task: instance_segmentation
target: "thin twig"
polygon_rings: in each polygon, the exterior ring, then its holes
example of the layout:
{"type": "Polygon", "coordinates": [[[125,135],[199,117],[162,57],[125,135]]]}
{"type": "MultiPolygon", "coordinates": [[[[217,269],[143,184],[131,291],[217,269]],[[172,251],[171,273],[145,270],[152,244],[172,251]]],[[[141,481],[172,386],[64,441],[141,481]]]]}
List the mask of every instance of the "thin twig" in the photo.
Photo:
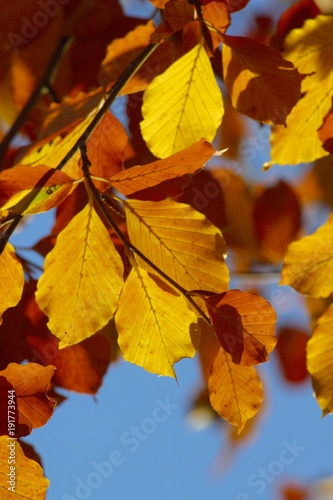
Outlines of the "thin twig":
{"type": "Polygon", "coordinates": [[[0,146],[0,170],[8,148],[10,143],[19,131],[25,122],[30,112],[33,108],[38,100],[44,88],[47,88],[50,92],[51,81],[58,67],[62,55],[69,41],[70,37],[63,37],[60,41],[56,49],[51,57],[42,77],[21,112],[1,143],[0,146]]]}

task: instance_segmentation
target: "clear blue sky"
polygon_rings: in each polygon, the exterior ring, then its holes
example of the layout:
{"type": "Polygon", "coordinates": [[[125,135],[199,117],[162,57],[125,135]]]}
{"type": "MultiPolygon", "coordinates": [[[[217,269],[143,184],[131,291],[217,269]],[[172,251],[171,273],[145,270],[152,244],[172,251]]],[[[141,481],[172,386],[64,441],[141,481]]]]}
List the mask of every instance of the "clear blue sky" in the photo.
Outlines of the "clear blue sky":
{"type": "MultiPolygon", "coordinates": [[[[43,428],[36,430],[25,440],[33,445],[42,458],[46,477],[51,480],[46,500],[130,500],[181,500],[187,498],[202,500],[277,500],[276,489],[280,481],[290,478],[306,481],[316,480],[332,472],[332,416],[321,419],[321,411],[313,396],[310,381],[294,389],[283,382],[274,352],[269,362],[259,368],[264,385],[266,405],[259,428],[250,443],[238,450],[224,474],[218,469],[219,457],[226,452],[226,444],[220,425],[216,424],[198,432],[189,425],[187,414],[192,398],[200,386],[200,376],[196,359],[182,361],[176,366],[179,388],[173,379],[158,377],[146,372],[141,368],[123,361],[111,366],[95,399],[89,396],[65,392],[69,399],[54,411],[54,415],[43,428]]],[[[278,314],[280,326],[291,319],[297,322],[303,313],[301,297],[291,290],[278,288],[274,284],[262,288],[262,294],[272,301],[278,314]]],[[[29,230],[29,238],[34,241],[47,232],[51,223],[50,214],[37,217],[29,230]]],[[[272,2],[252,0],[247,8],[247,12],[260,11],[263,5],[268,13],[272,2]]],[[[18,233],[11,241],[25,246],[29,244],[25,233],[18,233]]],[[[267,159],[265,150],[261,157],[256,159],[258,168],[267,159]]],[[[231,287],[246,287],[239,282],[234,282],[231,287]]],[[[242,32],[242,25],[237,23],[237,35],[242,32]]]]}

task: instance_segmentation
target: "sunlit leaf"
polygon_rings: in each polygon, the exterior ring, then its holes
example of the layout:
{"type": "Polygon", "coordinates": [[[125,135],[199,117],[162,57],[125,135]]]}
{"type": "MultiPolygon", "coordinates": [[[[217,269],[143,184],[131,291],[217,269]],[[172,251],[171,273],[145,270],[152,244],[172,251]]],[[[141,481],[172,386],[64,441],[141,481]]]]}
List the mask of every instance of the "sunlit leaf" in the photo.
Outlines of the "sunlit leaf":
{"type": "MultiPolygon", "coordinates": [[[[157,202],[151,202],[128,200],[124,202],[126,214],[128,231],[132,243],[157,266],[176,282],[188,290],[195,290],[200,289],[220,292],[228,289],[228,270],[224,260],[226,253],[226,248],[221,232],[214,226],[201,214],[187,205],[168,200],[157,202]]],[[[143,260],[139,258],[140,266],[150,272],[151,268],[143,260]]]]}
{"type": "Polygon", "coordinates": [[[314,72],[315,76],[306,81],[312,84],[325,79],[333,69],[333,60],[332,56],[333,46],[333,16],[318,15],[315,19],[307,19],[302,27],[291,31],[285,40],[285,51],[283,56],[294,64],[301,74],[310,74],[314,72]]]}
{"type": "Polygon", "coordinates": [[[300,86],[302,78],[294,67],[292,63],[283,59],[279,52],[252,39],[243,37],[234,37],[223,35],[223,70],[226,87],[231,96],[233,105],[237,110],[253,119],[269,124],[278,124],[285,123],[287,116],[300,98],[300,86]]]}
{"type": "Polygon", "coordinates": [[[24,281],[24,276],[22,266],[16,257],[14,249],[10,243],[8,243],[0,256],[0,325],[2,322],[2,315],[8,308],[13,307],[19,302],[23,291],[24,281]]]}
{"type": "Polygon", "coordinates": [[[18,214],[32,214],[49,210],[62,202],[70,193],[76,187],[73,183],[74,179],[60,171],[55,169],[51,169],[44,165],[39,165],[32,167],[25,165],[20,165],[6,170],[0,173],[0,184],[1,194],[0,196],[1,210],[9,210],[13,213],[18,214]]]}
{"type": "Polygon", "coordinates": [[[209,21],[210,23],[222,33],[224,33],[230,24],[230,16],[228,7],[227,3],[219,0],[203,0],[202,3],[203,16],[205,20],[209,21]]]}
{"type": "Polygon", "coordinates": [[[21,500],[26,499],[45,500],[46,496],[46,491],[49,485],[49,480],[44,477],[42,468],[37,462],[26,457],[22,450],[20,443],[17,441],[9,440],[3,435],[0,439],[0,497],[4,500],[21,500]],[[11,470],[8,461],[9,453],[8,449],[13,449],[15,456],[15,479],[13,487],[8,481],[10,479],[9,474],[11,470]],[[10,486],[15,489],[9,490],[10,486]],[[11,448],[7,447],[11,444],[11,448]]]}
{"type": "Polygon", "coordinates": [[[142,109],[143,119],[140,125],[143,137],[154,155],[161,158],[165,158],[193,144],[202,138],[212,141],[221,122],[223,114],[223,104],[221,92],[216,82],[209,58],[203,45],[199,44],[175,62],[161,75],[155,78],[149,86],[144,95],[144,100],[142,109]]]}
{"type": "Polygon", "coordinates": [[[271,154],[272,162],[280,165],[295,164],[312,161],[322,157],[328,154],[324,149],[316,131],[321,127],[324,119],[331,107],[333,92],[333,71],[328,77],[317,85],[312,85],[306,93],[300,100],[287,118],[286,127],[275,127],[271,135],[271,154]],[[297,148],[293,146],[297,143],[297,148]]]}
{"type": "Polygon", "coordinates": [[[238,432],[241,432],[247,421],[259,411],[263,397],[263,391],[260,379],[254,367],[241,366],[232,362],[230,355],[221,348],[217,356],[214,361],[208,383],[211,405],[220,415],[230,423],[238,427],[238,432]]]}
{"type": "Polygon", "coordinates": [[[318,133],[319,138],[322,143],[324,149],[330,153],[331,154],[333,154],[333,106],[330,111],[326,117],[325,117],[323,125],[319,128],[318,133]]]}
{"type": "Polygon", "coordinates": [[[36,299],[39,306],[49,318],[48,326],[52,333],[60,339],[60,348],[77,343],[94,334],[112,318],[118,304],[118,300],[122,284],[123,265],[120,256],[116,251],[105,227],[92,206],[88,204],[80,213],[76,215],[58,237],[55,247],[46,258],[44,266],[44,273],[38,283],[36,299]]]}
{"type": "Polygon", "coordinates": [[[198,346],[200,335],[196,315],[189,310],[184,299],[172,288],[156,276],[138,267],[134,267],[131,272],[124,286],[120,299],[119,307],[115,318],[119,345],[124,354],[125,359],[142,367],[149,372],[175,377],[174,363],[185,357],[193,357],[198,346]]]}
{"type": "Polygon", "coordinates": [[[8,432],[14,432],[8,429],[8,390],[15,390],[14,404],[15,410],[15,437],[25,436],[31,433],[34,428],[42,427],[51,417],[56,403],[50,399],[45,393],[49,383],[54,373],[55,367],[51,365],[44,367],[39,364],[33,363],[29,363],[25,365],[21,365],[14,363],[10,363],[5,370],[0,372],[0,384],[2,389],[1,408],[1,435],[8,434],[8,432]]]}
{"type": "MultiPolygon", "coordinates": [[[[188,174],[192,174],[204,166],[205,163],[210,159],[214,152],[214,148],[205,140],[202,140],[197,143],[163,160],[159,160],[149,164],[130,168],[112,176],[110,180],[112,186],[122,194],[128,196],[148,188],[159,184],[162,182],[180,177],[188,174]]],[[[184,182],[187,184],[188,180],[184,182]]]]}
{"type": "Polygon", "coordinates": [[[276,343],[275,332],[276,314],[270,303],[258,295],[248,292],[242,292],[238,290],[230,290],[221,294],[211,296],[206,298],[206,302],[213,326],[217,336],[223,349],[230,354],[233,362],[240,365],[251,366],[268,361],[269,354],[274,348],[276,343]]]}
{"type": "Polygon", "coordinates": [[[309,372],[312,376],[312,382],[317,401],[323,412],[323,416],[333,412],[333,327],[333,306],[331,305],[319,320],[316,327],[313,332],[307,346],[307,367],[309,372]]]}
{"type": "Polygon", "coordinates": [[[297,241],[292,243],[289,247],[284,260],[280,284],[291,286],[301,293],[310,295],[314,297],[329,297],[333,292],[333,215],[332,213],[326,224],[320,227],[314,234],[304,237],[297,241]]]}

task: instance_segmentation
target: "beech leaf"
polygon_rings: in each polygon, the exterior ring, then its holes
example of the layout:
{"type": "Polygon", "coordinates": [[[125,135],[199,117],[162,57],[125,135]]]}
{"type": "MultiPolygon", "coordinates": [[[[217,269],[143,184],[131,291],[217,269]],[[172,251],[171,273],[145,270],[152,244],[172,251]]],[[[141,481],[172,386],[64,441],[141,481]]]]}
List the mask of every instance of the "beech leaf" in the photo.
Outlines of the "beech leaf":
{"type": "Polygon", "coordinates": [[[159,158],[165,158],[189,146],[203,138],[211,142],[214,138],[223,116],[223,106],[222,95],[215,78],[209,58],[202,44],[198,44],[169,67],[164,73],[153,80],[144,94],[142,110],[143,120],[140,124],[142,135],[152,153],[159,158]]]}
{"type": "Polygon", "coordinates": [[[122,277],[123,271],[122,261],[113,244],[107,230],[92,205],[88,204],[80,213],[75,216],[63,231],[59,234],[55,247],[46,257],[44,267],[44,272],[39,281],[36,295],[36,299],[39,306],[49,318],[48,326],[52,333],[60,339],[59,349],[74,344],[92,335],[105,325],[113,316],[118,304],[118,299],[123,283],[122,277]]]}
{"type": "Polygon", "coordinates": [[[1,435],[8,434],[8,390],[15,390],[14,406],[16,406],[15,423],[15,437],[21,437],[30,434],[34,428],[43,427],[52,415],[56,403],[46,395],[46,390],[51,379],[54,373],[55,367],[51,365],[44,367],[35,363],[29,363],[25,365],[20,365],[16,363],[10,363],[5,370],[0,371],[0,384],[2,389],[1,408],[1,435]]]}
{"type": "Polygon", "coordinates": [[[138,267],[134,267],[125,283],[120,299],[119,307],[115,318],[117,331],[119,335],[118,342],[126,360],[141,366],[147,371],[163,375],[176,377],[173,364],[185,357],[193,357],[197,351],[200,335],[196,315],[188,309],[185,299],[170,286],[154,275],[138,267]]]}
{"type": "Polygon", "coordinates": [[[19,442],[12,440],[8,441],[8,437],[2,436],[0,439],[0,497],[4,500],[20,500],[24,499],[45,500],[46,496],[46,491],[49,485],[49,480],[44,477],[42,467],[34,460],[26,457],[19,442]],[[7,446],[14,443],[15,449],[15,473],[14,490],[9,490],[10,484],[8,484],[10,468],[8,464],[9,450],[12,449],[7,446]]]}
{"type": "Polygon", "coordinates": [[[233,106],[241,113],[245,114],[251,118],[267,124],[284,124],[288,115],[297,102],[300,96],[300,88],[302,77],[294,67],[292,63],[283,59],[279,52],[252,39],[243,37],[235,37],[223,35],[223,70],[226,87],[231,96],[233,106]]]}
{"type": "MultiPolygon", "coordinates": [[[[212,225],[206,217],[187,205],[168,200],[157,202],[126,200],[124,203],[126,214],[128,233],[132,242],[141,252],[170,277],[185,289],[190,290],[202,289],[219,292],[224,291],[228,288],[229,274],[224,258],[226,254],[226,248],[223,237],[219,229],[212,225]]],[[[139,257],[140,266],[148,271],[152,269],[139,257]]]]}
{"type": "Polygon", "coordinates": [[[307,345],[307,367],[309,372],[312,376],[312,382],[317,401],[323,412],[323,416],[333,412],[333,338],[332,334],[333,324],[333,308],[332,304],[321,317],[318,322],[307,345]]]}
{"type": "Polygon", "coordinates": [[[331,214],[327,222],[317,230],[314,234],[302,238],[289,246],[284,260],[281,278],[280,285],[287,285],[291,286],[299,292],[305,294],[315,297],[329,297],[333,292],[333,214],[331,214]]]}
{"type": "Polygon", "coordinates": [[[247,421],[259,411],[263,398],[263,391],[261,381],[254,368],[233,363],[230,355],[221,347],[214,361],[208,381],[208,387],[211,405],[218,413],[222,417],[230,423],[238,427],[238,432],[241,432],[247,421]]]}
{"type": "Polygon", "coordinates": [[[16,257],[14,249],[9,242],[0,256],[0,325],[2,322],[2,315],[8,308],[16,306],[20,300],[22,295],[25,280],[22,266],[16,257]]]}
{"type": "Polygon", "coordinates": [[[242,292],[238,290],[231,290],[221,294],[211,296],[206,298],[206,302],[213,326],[221,345],[225,351],[231,355],[233,363],[250,366],[268,361],[269,354],[274,348],[276,344],[275,332],[276,314],[269,302],[256,294],[248,292],[242,292]]]}

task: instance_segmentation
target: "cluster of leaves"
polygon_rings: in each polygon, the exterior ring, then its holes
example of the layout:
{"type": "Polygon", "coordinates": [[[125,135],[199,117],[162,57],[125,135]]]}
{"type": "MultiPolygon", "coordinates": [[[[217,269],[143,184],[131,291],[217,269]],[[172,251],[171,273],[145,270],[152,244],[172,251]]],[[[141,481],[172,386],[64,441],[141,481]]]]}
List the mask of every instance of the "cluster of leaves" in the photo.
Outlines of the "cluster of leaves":
{"type": "MultiPolygon", "coordinates": [[[[17,410],[15,436],[20,438],[46,423],[60,397],[55,387],[95,394],[110,362],[121,356],[150,372],[175,377],[174,363],[199,351],[205,387],[212,408],[240,432],[260,408],[264,393],[255,366],[267,361],[276,343],[275,330],[276,314],[268,301],[256,293],[229,289],[229,271],[224,258],[232,248],[238,269],[251,269],[253,262],[275,265],[283,259],[282,282],[312,297],[329,297],[332,293],[332,218],[314,234],[288,245],[300,235],[301,211],[298,193],[286,183],[252,192],[241,177],[226,168],[215,168],[213,173],[202,168],[213,156],[220,157],[211,144],[221,126],[223,146],[233,148],[227,139],[230,126],[239,123],[239,113],[266,125],[271,125],[271,162],[264,166],[294,164],[321,159],[332,153],[333,119],[332,17],[322,14],[313,2],[301,1],[281,17],[273,42],[254,36],[227,36],[232,14],[246,7],[248,0],[205,0],[198,2],[151,0],[159,10],[160,24],[126,17],[116,1],[96,0],[89,5],[79,1],[64,6],[30,41],[19,35],[22,12],[2,19],[1,50],[5,60],[0,91],[4,100],[0,109],[5,120],[17,127],[30,141],[27,147],[6,148],[0,180],[1,228],[0,290],[1,338],[1,435],[7,436],[7,390],[15,389],[17,410]],[[57,208],[53,231],[32,248],[45,258],[43,273],[36,283],[31,265],[7,242],[22,218],[57,208]],[[131,138],[109,108],[119,95],[126,95],[131,138]],[[39,93],[29,114],[25,104],[40,80],[39,93]],[[47,60],[55,61],[45,74],[47,60]]],[[[312,375],[315,392],[324,414],[332,412],[332,336],[330,332],[333,310],[330,306],[319,320],[308,343],[308,371],[312,375]]],[[[24,447],[17,464],[20,471],[17,494],[44,499],[47,482],[35,464],[29,469],[31,451],[24,447]]],[[[278,349],[286,374],[293,362],[284,355],[293,339],[305,351],[303,332],[281,332],[278,349]]],[[[38,4],[32,1],[24,12],[25,19],[34,19],[38,4]]],[[[0,474],[0,491],[7,495],[6,476],[0,474]]],[[[6,437],[2,438],[0,452],[5,464],[6,437]]],[[[307,376],[301,371],[288,378],[298,381],[307,376]]]]}

